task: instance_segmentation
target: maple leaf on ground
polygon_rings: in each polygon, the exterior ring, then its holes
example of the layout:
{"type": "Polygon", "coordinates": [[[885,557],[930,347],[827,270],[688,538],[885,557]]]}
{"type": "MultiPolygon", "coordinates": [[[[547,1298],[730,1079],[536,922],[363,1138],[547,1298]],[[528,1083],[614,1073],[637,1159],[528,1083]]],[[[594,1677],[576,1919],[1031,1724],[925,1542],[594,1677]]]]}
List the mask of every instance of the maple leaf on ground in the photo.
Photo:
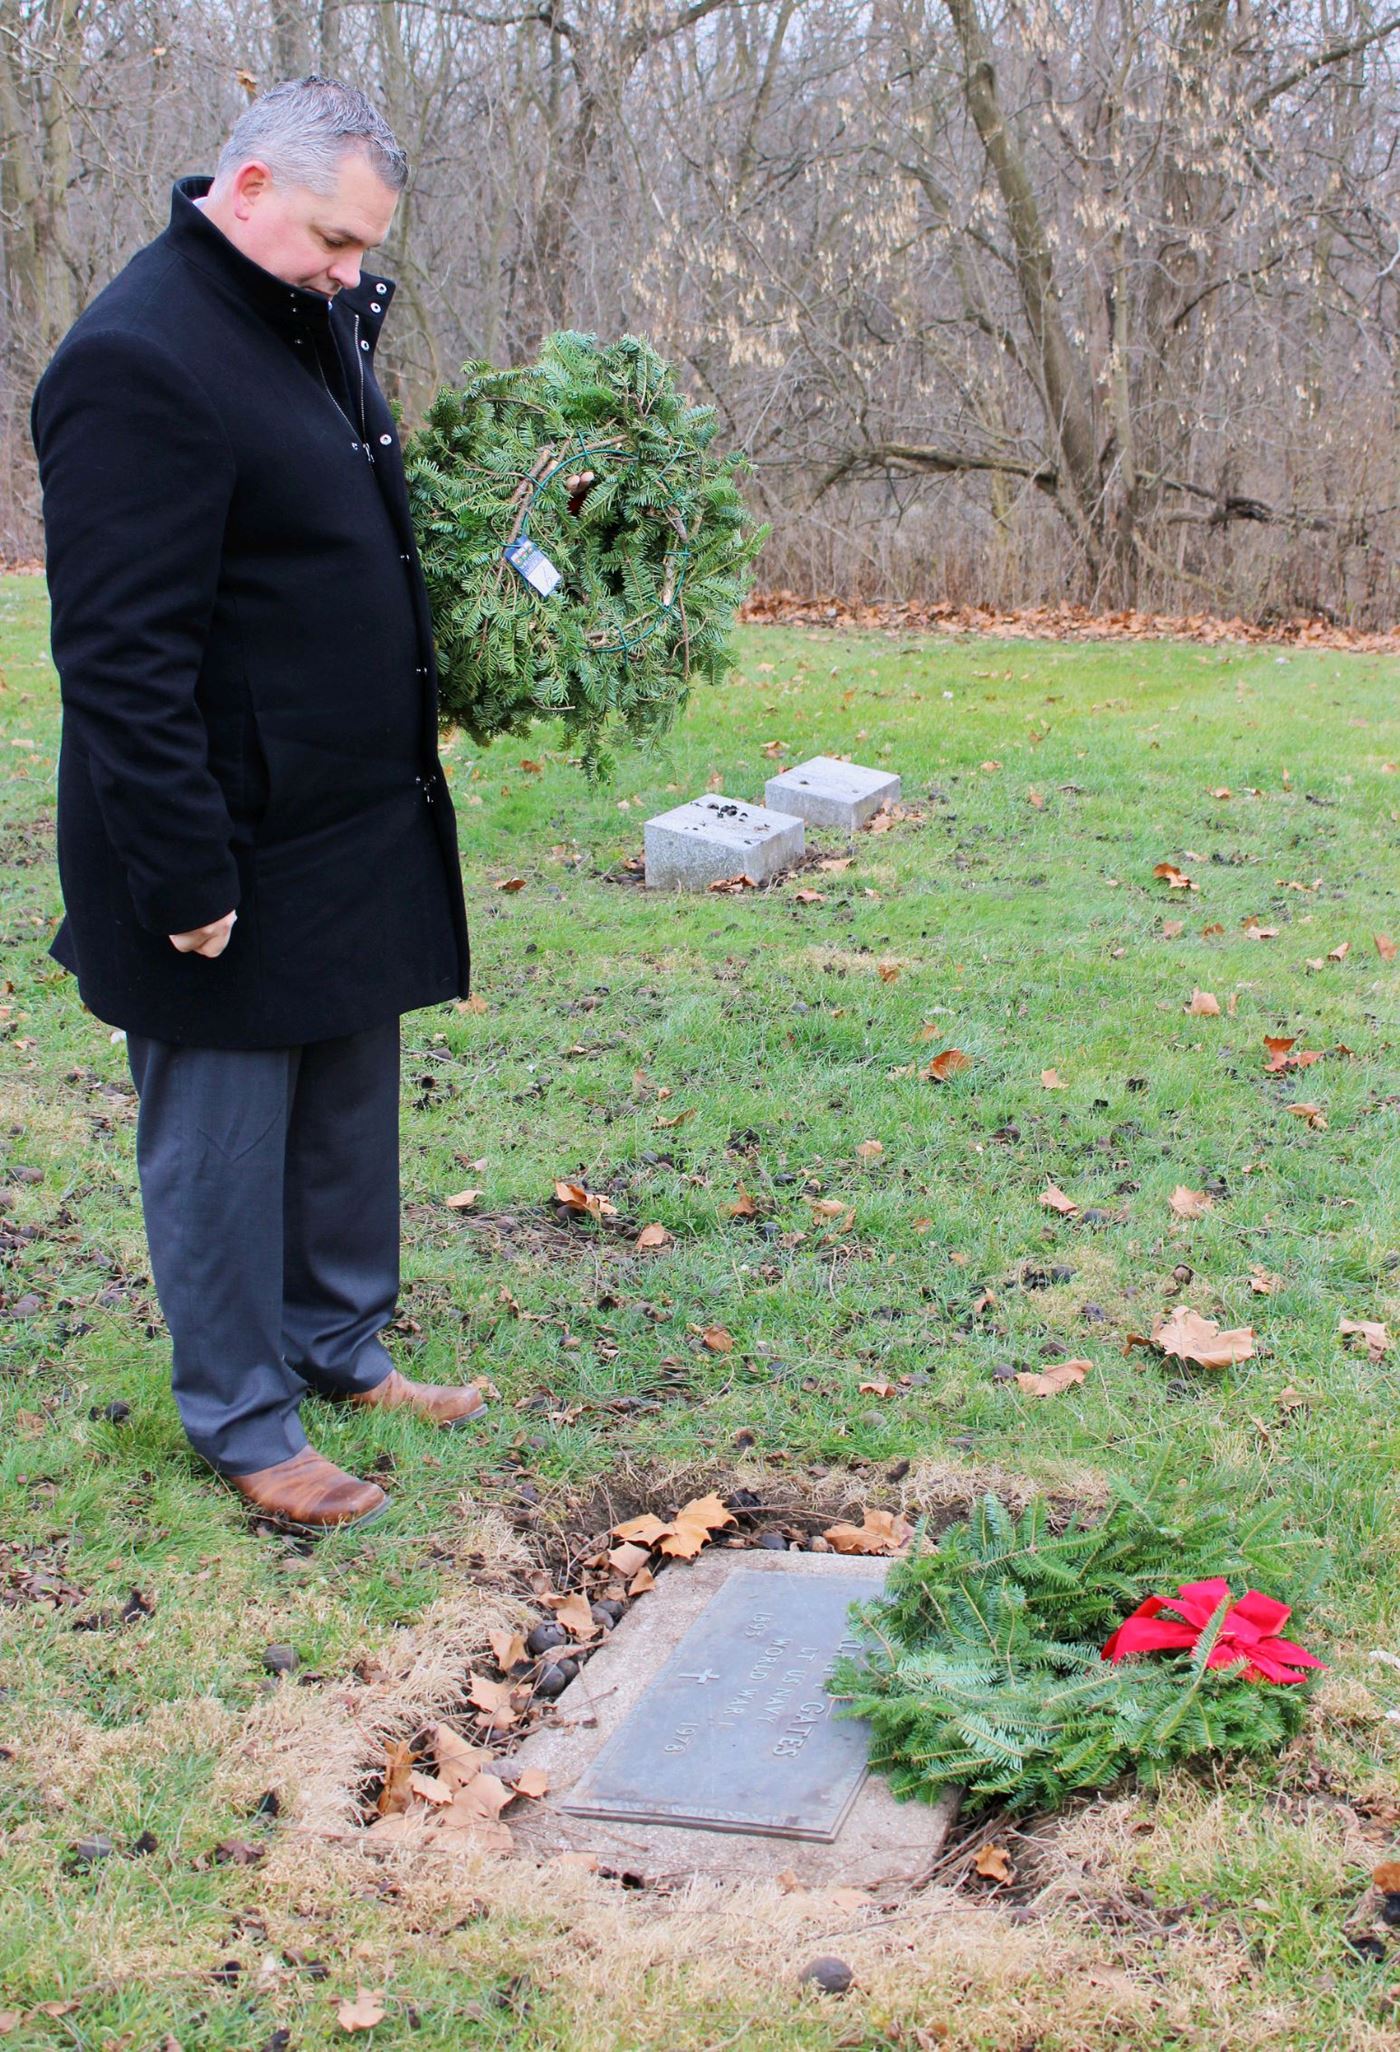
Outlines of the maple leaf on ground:
{"type": "Polygon", "coordinates": [[[732,1352],[735,1344],[732,1335],[722,1326],[705,1327],[701,1335],[704,1346],[711,1352],[723,1355],[732,1352]]]}
{"type": "Polygon", "coordinates": [[[1376,950],[1381,960],[1387,962],[1395,960],[1397,953],[1400,949],[1400,944],[1387,935],[1378,933],[1373,937],[1376,950]]]}
{"type": "Polygon", "coordinates": [[[1191,1220],[1200,1218],[1213,1208],[1213,1198],[1206,1192],[1194,1191],[1183,1185],[1177,1185],[1169,1199],[1171,1211],[1180,1219],[1191,1220]]]}
{"type": "Polygon", "coordinates": [[[450,1726],[440,1723],[433,1728],[432,1746],[440,1777],[453,1791],[469,1783],[491,1756],[486,1750],[473,1744],[450,1726]]]}
{"type": "Polygon", "coordinates": [[[435,1806],[450,1804],[453,1798],[454,1790],[440,1777],[414,1771],[410,1784],[413,1794],[435,1806]]]}
{"type": "Polygon", "coordinates": [[[954,1074],[971,1067],[971,1058],[957,1048],[948,1048],[934,1056],[920,1074],[923,1079],[942,1083],[954,1074]]]}
{"type": "Polygon", "coordinates": [[[691,1500],[677,1512],[670,1529],[659,1541],[660,1551],[669,1557],[689,1559],[694,1557],[709,1541],[715,1531],[737,1521],[718,1496],[713,1493],[691,1500]]]}
{"type": "Polygon", "coordinates": [[[650,1550],[647,1546],[631,1541],[623,1541],[608,1551],[609,1563],[619,1575],[625,1578],[630,1577],[647,1566],[650,1558],[650,1550]]]}
{"type": "Polygon", "coordinates": [[[588,1598],[580,1592],[574,1592],[562,1597],[553,1596],[546,1599],[554,1611],[557,1621],[576,1639],[585,1640],[598,1636],[601,1628],[592,1615],[588,1598]]]}
{"type": "Polygon", "coordinates": [[[867,1140],[857,1144],[854,1150],[856,1157],[865,1162],[872,1162],[879,1159],[885,1152],[883,1143],[877,1140],[867,1140]]]}
{"type": "Polygon", "coordinates": [[[658,1248],[671,1243],[672,1235],[664,1226],[658,1223],[650,1223],[642,1228],[634,1244],[638,1250],[649,1250],[658,1248]]]}
{"type": "Polygon", "coordinates": [[[758,1208],[752,1196],[741,1182],[737,1187],[738,1193],[734,1202],[725,1208],[727,1215],[735,1218],[757,1216],[758,1208]]]}
{"type": "Polygon", "coordinates": [[[1328,951],[1326,959],[1337,962],[1343,962],[1351,949],[1349,941],[1344,941],[1328,951]]]}
{"type": "Polygon", "coordinates": [[[444,1200],[447,1208],[458,1210],[466,1210],[474,1207],[478,1199],[483,1193],[481,1189],[475,1188],[461,1191],[449,1196],[444,1200]]]}
{"type": "Polygon", "coordinates": [[[878,975],[883,982],[891,983],[897,980],[902,973],[904,964],[892,958],[885,958],[878,961],[876,965],[878,975]]]}
{"type": "Polygon", "coordinates": [[[549,1791],[549,1772],[541,1767],[531,1767],[523,1770],[517,1775],[513,1785],[516,1794],[536,1801],[549,1791]]]}
{"type": "Polygon", "coordinates": [[[382,1990],[371,1990],[360,1986],[353,2001],[349,1998],[342,1999],[337,2010],[337,2021],[341,2029],[347,2032],[368,2031],[384,2019],[385,2009],[382,1990]]]}
{"type": "Polygon", "coordinates": [[[1043,1371],[1019,1371],[1015,1377],[1016,1382],[1027,1394],[1043,1397],[1056,1395],[1068,1388],[1082,1383],[1094,1364],[1086,1359],[1073,1359],[1051,1365],[1043,1371]]]}
{"type": "Polygon", "coordinates": [[[1048,1090],[1062,1090],[1068,1087],[1060,1077],[1056,1068],[1047,1068],[1041,1072],[1041,1085],[1048,1090]]]}
{"type": "Polygon", "coordinates": [[[994,1844],[988,1843],[979,1848],[973,1863],[974,1870],[979,1876],[1003,1884],[1013,1882],[1014,1870],[1008,1854],[1004,1848],[994,1844]]]}
{"type": "Polygon", "coordinates": [[[1067,1217],[1076,1216],[1081,1208],[1054,1183],[1047,1183],[1046,1189],[1042,1192],[1038,1200],[1041,1206],[1067,1217]]]}
{"type": "Polygon", "coordinates": [[[513,1690],[510,1681],[494,1681],[473,1672],[469,1676],[468,1698],[491,1729],[504,1730],[515,1722],[517,1713],[511,1701],[513,1690]]]}
{"type": "Polygon", "coordinates": [[[1280,929],[1262,924],[1257,917],[1250,916],[1241,922],[1242,929],[1246,937],[1256,940],[1264,940],[1278,937],[1280,929]]]}
{"type": "Polygon", "coordinates": [[[887,1399],[897,1395],[897,1385],[887,1380],[871,1380],[861,1382],[858,1386],[858,1393],[868,1394],[887,1399]]]}
{"type": "Polygon", "coordinates": [[[1304,1119],[1310,1129],[1327,1131],[1328,1122],[1321,1106],[1310,1103],[1295,1103],[1284,1107],[1285,1111],[1290,1115],[1304,1119]]]}
{"type": "Polygon", "coordinates": [[[1211,993],[1195,988],[1185,1008],[1188,1015],[1217,1017],[1221,1015],[1221,1007],[1217,998],[1211,993]]]}
{"type": "Polygon", "coordinates": [[[1369,1359],[1373,1364],[1379,1364],[1388,1350],[1389,1338],[1387,1327],[1383,1322],[1364,1320],[1354,1320],[1343,1317],[1339,1325],[1339,1332],[1342,1337],[1354,1337],[1362,1339],[1369,1359]]]}
{"type": "Polygon", "coordinates": [[[1296,1037],[1264,1036],[1264,1044],[1267,1052],[1266,1071],[1270,1073],[1281,1073],[1291,1068],[1305,1067],[1322,1059],[1322,1051],[1297,1050],[1296,1037]]]}
{"type": "Polygon", "coordinates": [[[1143,1346],[1154,1348],[1163,1355],[1193,1362],[1207,1368],[1218,1369],[1237,1364],[1253,1357],[1255,1351],[1253,1327],[1222,1330],[1218,1324],[1182,1306],[1177,1306],[1166,1319],[1157,1323],[1149,1340],[1137,1335],[1129,1335],[1126,1347],[1143,1346]]]}
{"type": "Polygon", "coordinates": [[[666,1522],[650,1513],[645,1513],[612,1527],[612,1536],[624,1542],[638,1543],[650,1547],[657,1543],[671,1528],[666,1522]]]}
{"type": "Polygon", "coordinates": [[[1191,877],[1169,862],[1162,862],[1155,866],[1152,873],[1155,878],[1166,881],[1170,889],[1194,892],[1199,888],[1191,877]]]}
{"type": "Polygon", "coordinates": [[[497,881],[495,888],[510,893],[517,892],[525,887],[526,879],[519,877],[513,877],[497,881]]]}
{"type": "Polygon", "coordinates": [[[488,1633],[488,1641],[498,1666],[505,1673],[528,1657],[523,1636],[518,1632],[494,1629],[488,1633]]]}
{"type": "Polygon", "coordinates": [[[906,1547],[913,1534],[913,1528],[899,1513],[866,1508],[860,1527],[848,1522],[839,1522],[826,1529],[823,1536],[837,1553],[876,1556],[893,1554],[906,1547]]]}
{"type": "Polygon", "coordinates": [[[794,893],[795,901],[804,904],[821,904],[826,901],[823,893],[810,889],[801,889],[794,893]]]}
{"type": "Polygon", "coordinates": [[[1260,1296],[1267,1296],[1278,1293],[1283,1287],[1281,1278],[1277,1275],[1259,1268],[1251,1270],[1250,1287],[1253,1293],[1260,1296]]]}
{"type": "Polygon", "coordinates": [[[1180,937],[1185,930],[1185,921],[1181,919],[1168,919],[1163,921],[1161,930],[1163,939],[1172,940],[1180,937]]]}

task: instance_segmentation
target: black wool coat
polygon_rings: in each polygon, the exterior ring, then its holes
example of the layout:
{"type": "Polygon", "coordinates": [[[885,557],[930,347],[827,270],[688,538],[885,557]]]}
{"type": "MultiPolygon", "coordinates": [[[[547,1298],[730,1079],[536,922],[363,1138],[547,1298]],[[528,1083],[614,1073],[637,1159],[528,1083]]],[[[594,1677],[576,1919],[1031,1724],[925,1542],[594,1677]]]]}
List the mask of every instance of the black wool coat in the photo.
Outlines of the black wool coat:
{"type": "Polygon", "coordinates": [[[193,203],[211,181],[188,177],[175,184],[170,225],[101,292],[61,342],[35,393],[31,419],[43,487],[53,646],[64,706],[58,801],[58,854],[66,917],[52,948],[104,1021],[162,1041],[244,1049],[289,1046],[359,1031],[468,990],[468,945],[453,811],[438,760],[433,641],[394,421],[373,375],[373,351],[394,284],[374,268],[333,300],[287,284],[245,257],[193,203]],[[169,939],[233,910],[238,914],[227,950],[214,960],[176,952],[169,939]]]}

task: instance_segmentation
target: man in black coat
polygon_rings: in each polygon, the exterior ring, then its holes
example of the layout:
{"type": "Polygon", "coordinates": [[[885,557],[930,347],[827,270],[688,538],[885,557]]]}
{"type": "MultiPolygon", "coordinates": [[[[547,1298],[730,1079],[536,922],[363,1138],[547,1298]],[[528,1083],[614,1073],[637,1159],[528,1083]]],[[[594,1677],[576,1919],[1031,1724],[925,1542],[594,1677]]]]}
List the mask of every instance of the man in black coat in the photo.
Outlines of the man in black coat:
{"type": "Polygon", "coordinates": [[[65,706],[57,810],[65,920],[52,947],[99,1018],[124,1029],[139,1098],[138,1161],[154,1278],[172,1341],[174,1393],[192,1445],[261,1511],[308,1530],[359,1521],[383,1508],[384,1492],[343,1472],[308,1446],[298,1411],[305,1390],[458,1423],[482,1409],[480,1390],[420,1386],[396,1372],[377,1335],[392,1316],[398,1284],[398,1023],[401,1013],[467,993],[468,947],[453,811],[437,757],[434,648],[394,421],[372,373],[375,344],[394,289],[370,254],[388,232],[408,166],[388,127],[361,94],[314,76],[278,86],[244,112],[214,176],[177,182],[169,227],[104,289],[65,336],[37,388],[31,417],[43,484],[53,645],[65,706]]]}

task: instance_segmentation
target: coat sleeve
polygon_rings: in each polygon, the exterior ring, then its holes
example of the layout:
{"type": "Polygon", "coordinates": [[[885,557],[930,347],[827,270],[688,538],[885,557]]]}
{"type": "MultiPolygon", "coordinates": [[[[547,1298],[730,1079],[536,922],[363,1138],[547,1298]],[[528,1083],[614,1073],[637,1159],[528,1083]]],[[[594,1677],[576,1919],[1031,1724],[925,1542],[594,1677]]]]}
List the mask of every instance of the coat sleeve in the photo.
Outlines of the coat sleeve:
{"type": "Polygon", "coordinates": [[[208,764],[208,737],[195,693],[217,590],[224,529],[236,475],[232,451],[209,399],[183,366],[147,340],[121,331],[101,329],[69,339],[49,366],[35,395],[32,424],[42,483],[53,653],[61,684],[67,738],[87,755],[104,829],[123,866],[137,918],[163,935],[188,931],[219,918],[238,904],[239,884],[226,799],[208,764]]]}

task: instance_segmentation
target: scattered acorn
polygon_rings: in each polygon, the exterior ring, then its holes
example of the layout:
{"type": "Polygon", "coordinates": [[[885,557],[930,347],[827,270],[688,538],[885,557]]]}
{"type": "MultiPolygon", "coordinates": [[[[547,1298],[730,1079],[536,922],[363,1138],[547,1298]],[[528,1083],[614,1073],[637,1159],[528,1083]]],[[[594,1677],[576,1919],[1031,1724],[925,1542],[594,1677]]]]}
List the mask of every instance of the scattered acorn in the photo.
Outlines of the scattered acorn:
{"type": "Polygon", "coordinates": [[[598,1599],[590,1604],[590,1614],[594,1622],[609,1629],[617,1624],[624,1613],[624,1605],[613,1599],[598,1599]]]}
{"type": "Polygon", "coordinates": [[[526,1638],[526,1649],[533,1656],[538,1657],[566,1643],[568,1635],[564,1628],[552,1621],[546,1621],[535,1626],[526,1638]]]}
{"type": "Polygon", "coordinates": [[[788,1541],[781,1531],[769,1530],[760,1533],[756,1541],[757,1548],[764,1550],[787,1550],[788,1541]]]}
{"type": "Polygon", "coordinates": [[[578,1662],[572,1659],[565,1659],[546,1666],[535,1683],[534,1695],[546,1700],[552,1700],[561,1694],[578,1672],[578,1662]]]}
{"type": "Polygon", "coordinates": [[[1370,1963],[1384,1962],[1386,1955],[1386,1948],[1383,1940],[1371,1934],[1348,1935],[1346,1942],[1358,1959],[1370,1963]]]}
{"type": "Polygon", "coordinates": [[[1384,1896],[1380,1912],[1381,1920],[1390,1927],[1400,1926],[1400,1893],[1390,1892],[1384,1896]]]}
{"type": "Polygon", "coordinates": [[[262,1665],[272,1674],[289,1674],[295,1671],[299,1663],[299,1657],[294,1647],[284,1643],[275,1643],[267,1646],[262,1657],[262,1665]]]}
{"type": "Polygon", "coordinates": [[[800,1985],[815,1987],[823,1993],[843,1996],[850,1988],[854,1980],[853,1969],[838,1956],[817,1956],[805,1966],[798,1977],[800,1985]]]}
{"type": "Polygon", "coordinates": [[[73,1861],[82,1866],[95,1865],[109,1858],[113,1851],[113,1843],[109,1836],[102,1832],[93,1832],[76,1842],[71,1849],[73,1861]]]}

